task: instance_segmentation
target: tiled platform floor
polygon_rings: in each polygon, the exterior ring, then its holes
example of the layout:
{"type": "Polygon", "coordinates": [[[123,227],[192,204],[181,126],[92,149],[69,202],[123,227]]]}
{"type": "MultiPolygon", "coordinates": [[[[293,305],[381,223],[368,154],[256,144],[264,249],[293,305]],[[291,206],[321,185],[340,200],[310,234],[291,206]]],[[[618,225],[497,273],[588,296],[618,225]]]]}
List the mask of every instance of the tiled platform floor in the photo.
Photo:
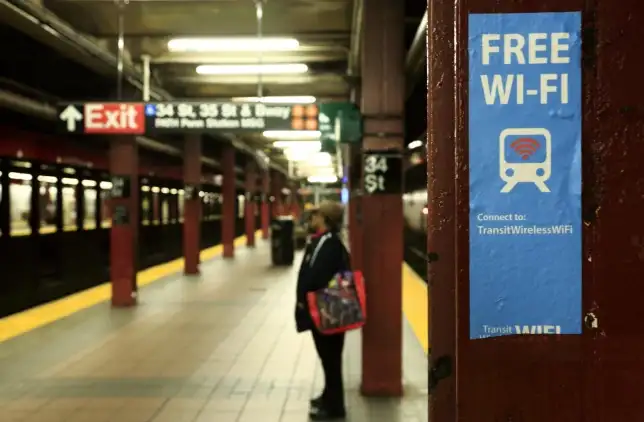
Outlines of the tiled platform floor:
{"type": "MultiPolygon", "coordinates": [[[[141,306],[127,310],[113,310],[106,304],[99,305],[0,345],[0,422],[59,422],[204,422],[302,422],[308,420],[308,400],[320,387],[321,373],[310,336],[295,334],[292,316],[296,268],[271,268],[267,244],[261,241],[255,251],[239,247],[235,261],[214,260],[203,264],[201,277],[184,279],[173,277],[153,283],[140,292],[141,306]]],[[[427,361],[410,328],[405,329],[405,372],[406,396],[401,400],[366,399],[358,394],[360,364],[359,333],[351,334],[345,351],[349,422],[427,422],[427,361]]]]}

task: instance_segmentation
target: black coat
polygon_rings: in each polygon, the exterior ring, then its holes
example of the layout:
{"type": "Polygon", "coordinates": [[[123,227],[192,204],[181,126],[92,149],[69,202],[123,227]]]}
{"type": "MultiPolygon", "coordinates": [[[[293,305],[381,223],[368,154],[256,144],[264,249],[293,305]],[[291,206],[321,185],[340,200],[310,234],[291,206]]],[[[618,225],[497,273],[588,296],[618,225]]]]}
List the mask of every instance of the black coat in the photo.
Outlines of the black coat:
{"type": "Polygon", "coordinates": [[[306,293],[327,287],[328,284],[338,272],[346,271],[351,269],[349,254],[338,234],[334,232],[327,232],[319,236],[312,237],[306,246],[304,255],[298,275],[296,298],[295,320],[298,333],[314,329],[314,324],[310,314],[306,293]]]}

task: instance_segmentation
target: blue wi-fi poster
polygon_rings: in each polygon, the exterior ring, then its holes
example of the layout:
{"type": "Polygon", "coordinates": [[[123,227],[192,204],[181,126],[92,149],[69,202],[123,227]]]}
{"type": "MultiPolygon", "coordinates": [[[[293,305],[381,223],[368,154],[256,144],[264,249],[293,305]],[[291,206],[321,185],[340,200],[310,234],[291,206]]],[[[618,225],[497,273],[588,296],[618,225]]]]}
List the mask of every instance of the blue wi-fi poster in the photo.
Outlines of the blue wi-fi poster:
{"type": "Polygon", "coordinates": [[[478,339],[508,335],[581,334],[582,264],[581,171],[581,12],[562,13],[475,14],[469,15],[469,127],[470,243],[470,339],[478,339]]]}

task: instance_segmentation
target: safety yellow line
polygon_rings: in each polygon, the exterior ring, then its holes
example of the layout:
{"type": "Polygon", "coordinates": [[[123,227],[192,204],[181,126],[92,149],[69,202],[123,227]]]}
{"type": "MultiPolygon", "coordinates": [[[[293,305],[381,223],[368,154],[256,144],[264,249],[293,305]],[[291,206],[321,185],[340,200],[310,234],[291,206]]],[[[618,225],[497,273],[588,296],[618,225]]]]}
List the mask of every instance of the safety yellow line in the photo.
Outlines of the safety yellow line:
{"type": "MultiPolygon", "coordinates": [[[[111,284],[108,282],[71,295],[27,310],[4,318],[0,319],[0,343],[61,319],[102,302],[110,300],[111,296],[111,284]]],[[[184,261],[183,257],[140,271],[137,276],[138,286],[143,287],[165,277],[183,271],[184,261]]],[[[223,253],[223,246],[220,244],[200,251],[200,257],[202,262],[209,260],[223,253]]],[[[244,244],[247,236],[242,236],[235,239],[234,243],[236,247],[244,244]]],[[[256,236],[261,235],[261,231],[257,231],[256,236]]]]}
{"type": "Polygon", "coordinates": [[[403,270],[403,311],[406,318],[410,324],[414,333],[425,353],[428,354],[429,348],[429,334],[428,330],[429,320],[428,316],[429,308],[428,287],[425,281],[417,274],[405,263],[403,263],[402,272],[403,270]]]}

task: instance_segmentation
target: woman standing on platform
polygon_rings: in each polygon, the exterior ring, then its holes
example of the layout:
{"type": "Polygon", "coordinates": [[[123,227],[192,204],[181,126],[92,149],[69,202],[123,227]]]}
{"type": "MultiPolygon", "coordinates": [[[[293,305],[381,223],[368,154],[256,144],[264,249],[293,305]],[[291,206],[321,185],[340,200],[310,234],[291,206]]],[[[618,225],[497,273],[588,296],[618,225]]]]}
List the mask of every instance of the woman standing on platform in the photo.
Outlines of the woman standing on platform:
{"type": "Polygon", "coordinates": [[[321,361],[324,373],[325,386],[321,396],[311,400],[310,420],[323,421],[341,419],[346,416],[344,397],[342,366],[342,355],[345,337],[344,333],[323,336],[316,328],[310,315],[306,297],[308,292],[325,288],[338,272],[351,270],[349,255],[340,237],[340,230],[343,222],[344,208],[340,203],[325,201],[318,208],[311,210],[310,224],[309,229],[313,232],[306,246],[304,256],[298,276],[297,289],[297,302],[295,316],[298,332],[311,331],[318,355],[321,361]]]}

